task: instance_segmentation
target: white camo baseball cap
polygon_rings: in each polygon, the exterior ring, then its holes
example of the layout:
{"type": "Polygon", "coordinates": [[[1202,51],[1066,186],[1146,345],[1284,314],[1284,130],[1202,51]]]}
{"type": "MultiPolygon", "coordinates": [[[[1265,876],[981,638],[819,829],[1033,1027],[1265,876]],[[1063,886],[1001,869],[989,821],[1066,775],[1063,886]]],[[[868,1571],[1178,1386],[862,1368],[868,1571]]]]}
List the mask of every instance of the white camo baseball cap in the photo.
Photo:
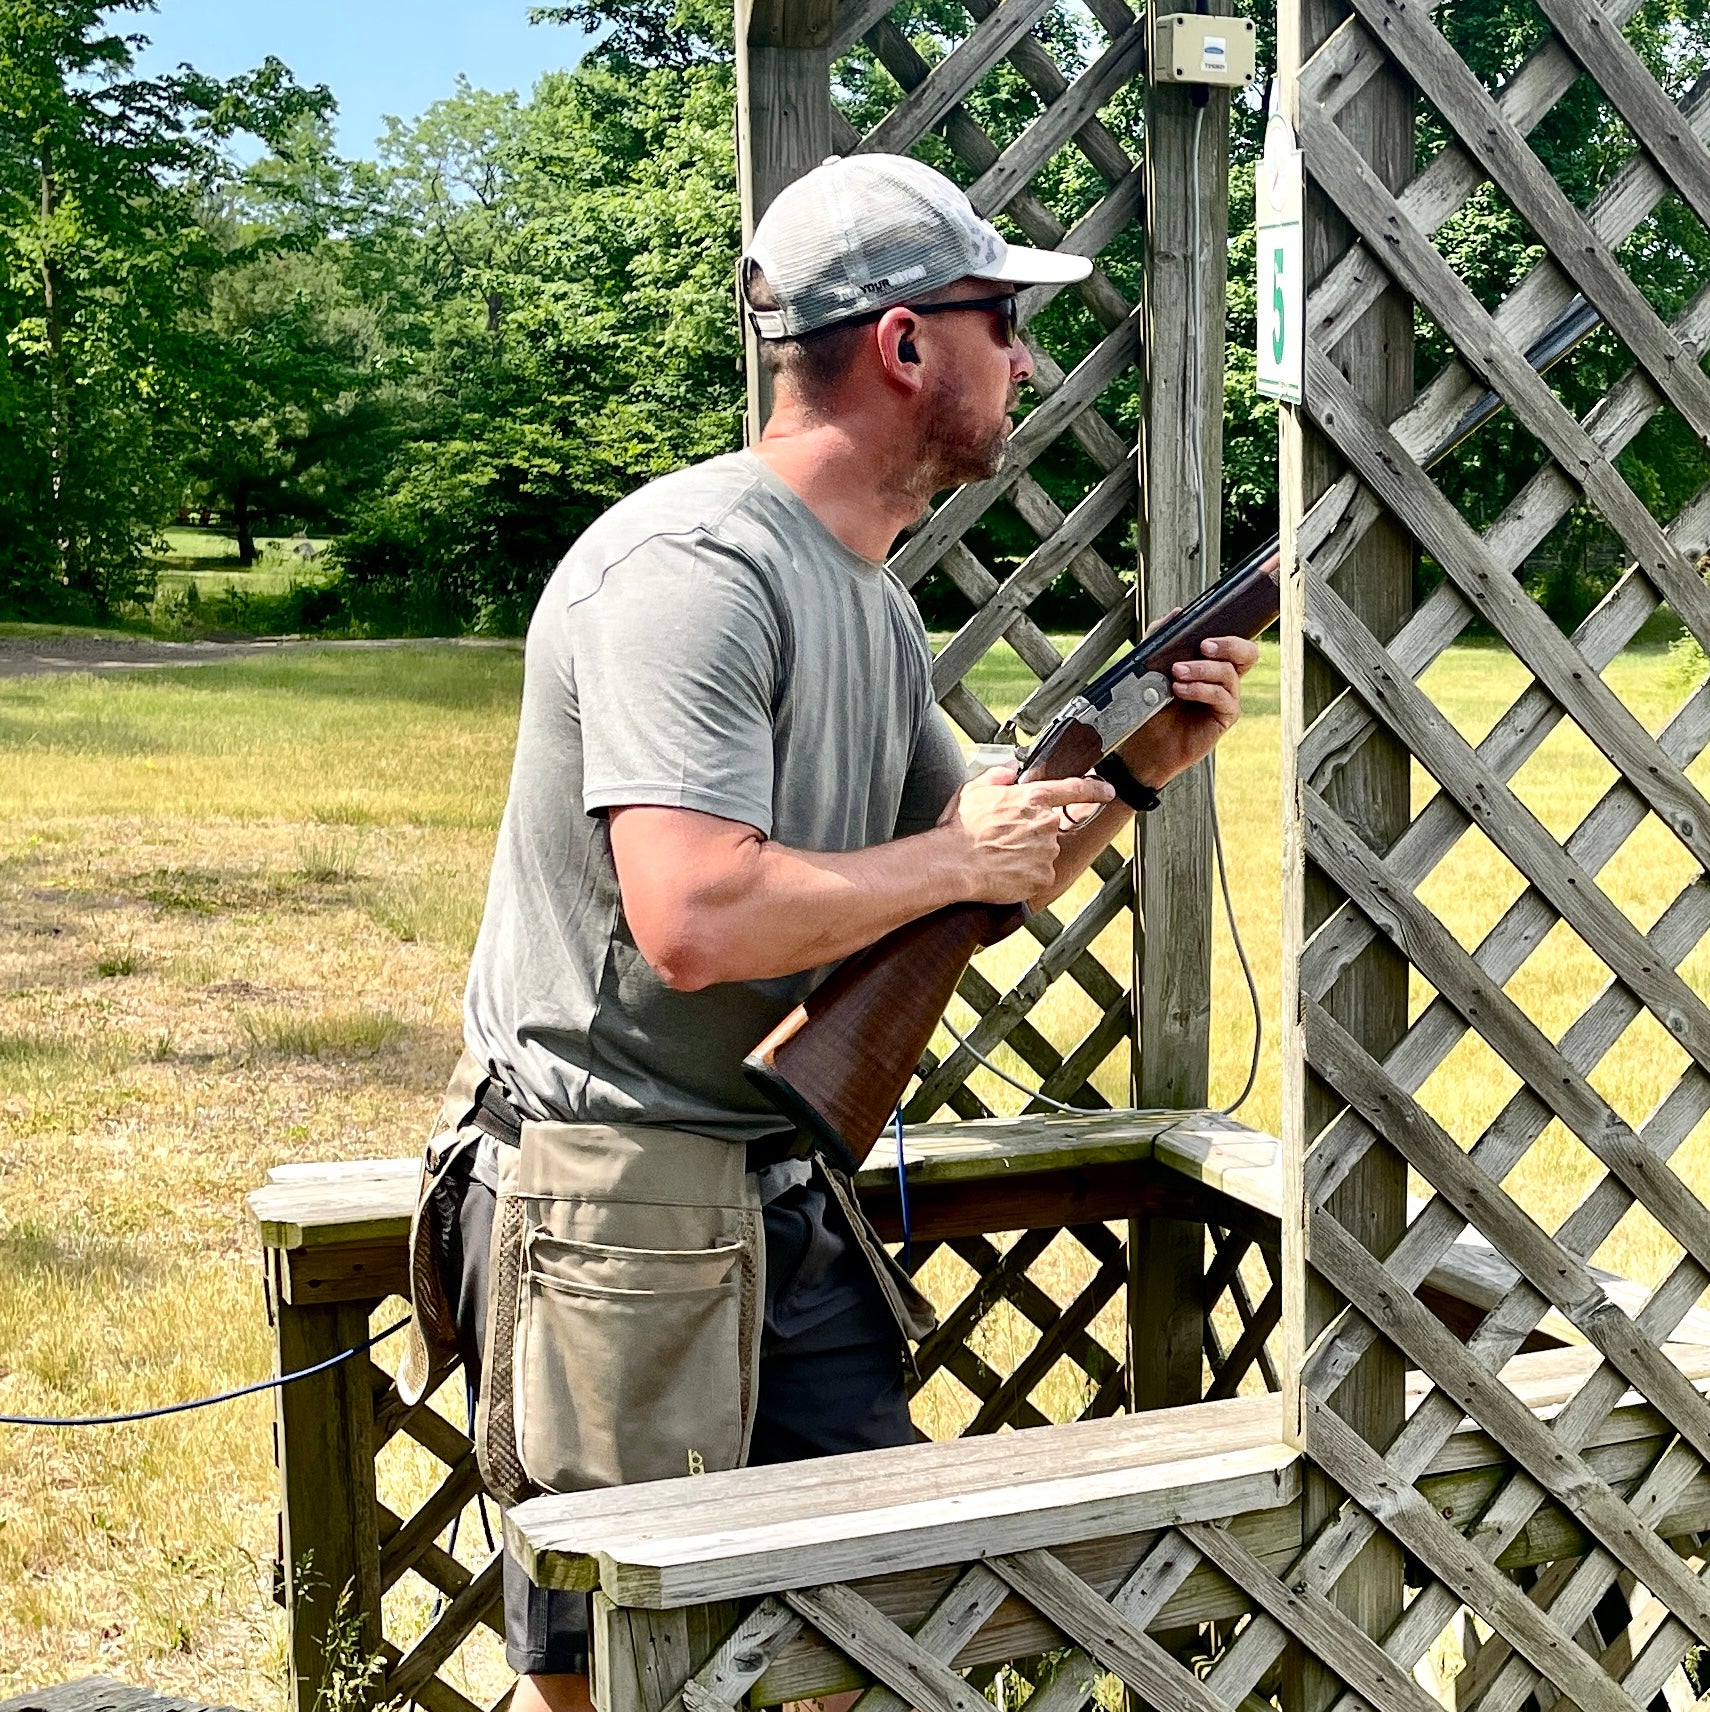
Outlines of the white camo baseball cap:
{"type": "Polygon", "coordinates": [[[744,281],[750,264],[759,267],[778,302],[778,309],[747,308],[755,332],[763,339],[791,338],[896,305],[965,277],[1027,285],[1072,283],[1087,278],[1093,266],[1089,258],[1013,245],[975,211],[966,194],[946,176],[910,157],[882,153],[831,158],[781,191],[762,217],[744,256],[744,281]]]}

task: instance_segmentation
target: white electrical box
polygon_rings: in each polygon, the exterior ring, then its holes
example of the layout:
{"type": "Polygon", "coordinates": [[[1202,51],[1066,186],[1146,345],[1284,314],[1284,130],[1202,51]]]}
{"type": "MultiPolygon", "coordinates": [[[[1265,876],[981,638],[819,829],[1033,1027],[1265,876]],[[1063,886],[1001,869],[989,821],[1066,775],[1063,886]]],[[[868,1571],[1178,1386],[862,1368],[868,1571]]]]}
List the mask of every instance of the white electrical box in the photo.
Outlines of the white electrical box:
{"type": "Polygon", "coordinates": [[[1239,88],[1253,79],[1256,69],[1256,43],[1252,19],[1195,13],[1176,13],[1157,17],[1154,28],[1150,73],[1153,83],[1239,88]]]}

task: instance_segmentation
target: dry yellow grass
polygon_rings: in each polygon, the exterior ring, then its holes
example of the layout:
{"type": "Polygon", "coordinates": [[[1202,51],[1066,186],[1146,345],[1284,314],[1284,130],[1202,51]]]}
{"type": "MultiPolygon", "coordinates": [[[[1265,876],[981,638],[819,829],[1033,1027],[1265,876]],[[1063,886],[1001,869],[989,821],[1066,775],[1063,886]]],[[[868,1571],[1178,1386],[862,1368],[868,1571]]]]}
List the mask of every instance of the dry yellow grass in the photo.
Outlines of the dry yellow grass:
{"type": "MultiPolygon", "coordinates": [[[[327,655],[125,679],[37,679],[0,684],[0,1118],[0,1412],[92,1412],[193,1395],[263,1376],[270,1360],[255,1246],[241,1198],[278,1161],[414,1153],[454,1053],[462,978],[507,775],[520,664],[513,653],[425,648],[392,653],[327,655]]],[[[266,1594],[275,1502],[266,1398],[151,1425],[77,1432],[0,1429],[0,1694],[95,1670],[258,1711],[280,1704],[281,1628],[266,1594]]],[[[1279,864],[1275,650],[1251,680],[1248,717],[1223,749],[1220,783],[1235,899],[1266,1011],[1266,1056],[1246,1120],[1276,1126],[1279,864]]],[[[1551,829],[1565,833],[1612,776],[1584,742],[1563,732],[1521,776],[1522,794],[1551,829]]],[[[1478,735],[1524,684],[1519,670],[1494,650],[1458,650],[1432,672],[1431,687],[1468,735],[1478,735]]],[[[1464,938],[1488,926],[1519,888],[1516,876],[1471,838],[1426,890],[1464,938]]],[[[1512,984],[1549,1033],[1558,1034],[1602,982],[1585,949],[1558,932],[1512,984]]],[[[1514,1084],[1481,1047],[1462,1048],[1426,1087],[1427,1103],[1468,1142],[1514,1084]]],[[[1597,1083],[1627,1116],[1642,1117],[1679,1071],[1681,1056],[1657,1028],[1639,1024],[1598,1072],[1597,1083]]],[[[1646,927],[1692,871],[1665,835],[1647,828],[1605,877],[1621,904],[1646,927]]],[[[1231,1098],[1244,1075],[1250,1022],[1222,921],[1216,929],[1213,1097],[1231,1098]]],[[[1580,1144],[1552,1131],[1511,1182],[1552,1223],[1579,1197],[1592,1172],[1580,1144]]],[[[1634,655],[1607,678],[1652,728],[1678,699],[1657,655],[1634,655]]],[[[1655,1278],[1672,1252],[1653,1227],[1629,1219],[1602,1257],[1638,1277],[1655,1278]]],[[[1060,984],[1033,1017],[1065,1049],[1095,1020],[1086,997],[1060,984]]],[[[401,1504],[430,1476],[425,1458],[390,1447],[381,1476],[401,1504]]],[[[988,1359],[1007,1370],[1026,1346],[1025,1328],[998,1315],[986,1334],[988,1359]]],[[[1063,1300],[1086,1270],[1065,1247],[1037,1275],[1063,1300]]],[[[1033,942],[1022,939],[982,959],[1000,988],[1024,968],[1033,942]]],[[[1695,1134],[1676,1163],[1702,1192],[1710,1153],[1695,1134]]],[[[1103,934],[1096,952],[1119,975],[1128,963],[1125,927],[1103,934]]],[[[1023,1098],[982,1072],[974,1084],[996,1111],[1016,1110],[1023,1098]]],[[[1081,1400],[1077,1375],[1054,1375],[1047,1406],[1067,1413],[1081,1400]]],[[[1107,1096],[1125,1098],[1127,1067],[1115,1057],[1097,1079],[1107,1096]]],[[[935,1429],[954,1428],[966,1399],[935,1399],[935,1429]]],[[[425,1619],[426,1599],[404,1590],[401,1621],[425,1619]]],[[[994,660],[985,687],[1001,702],[1008,669],[994,660]]],[[[485,1683],[496,1669],[491,1648],[468,1666],[485,1683]]]]}
{"type": "MultiPolygon", "coordinates": [[[[511,652],[423,650],[398,654],[326,655],[145,678],[34,680],[0,685],[0,887],[0,1412],[83,1414],[196,1395],[265,1375],[271,1365],[258,1258],[242,1197],[278,1161],[415,1153],[456,1048],[461,980],[508,768],[520,665],[511,652]]],[[[260,1397],[149,1425],[61,1432],[0,1430],[0,1694],[98,1669],[209,1700],[262,1709],[281,1703],[282,1629],[267,1593],[274,1534],[269,1399],[260,1397]]],[[[389,1481],[419,1481],[428,1471],[390,1452],[389,1481]]]]}

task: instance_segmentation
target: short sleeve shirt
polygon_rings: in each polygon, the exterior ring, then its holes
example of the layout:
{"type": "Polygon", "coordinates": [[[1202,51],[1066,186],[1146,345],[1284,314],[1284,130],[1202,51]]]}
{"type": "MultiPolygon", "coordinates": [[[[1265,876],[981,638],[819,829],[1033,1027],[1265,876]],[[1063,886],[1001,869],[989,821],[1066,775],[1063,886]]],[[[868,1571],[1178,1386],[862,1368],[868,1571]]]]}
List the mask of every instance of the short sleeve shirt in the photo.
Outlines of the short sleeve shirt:
{"type": "Polygon", "coordinates": [[[548,583],[529,629],[517,752],[465,1000],[465,1040],[531,1116],[569,1121],[656,1123],[744,1141],[780,1130],[781,1118],[741,1076],[741,1060],[827,971],[714,986],[692,994],[668,990],[642,956],[624,918],[606,812],[621,805],[680,806],[744,823],[794,849],[849,852],[930,828],[964,775],[959,745],[932,697],[929,644],[913,600],[888,570],[846,548],[760,459],[746,451],[714,459],[659,480],[618,503],[575,543],[548,583]]]}

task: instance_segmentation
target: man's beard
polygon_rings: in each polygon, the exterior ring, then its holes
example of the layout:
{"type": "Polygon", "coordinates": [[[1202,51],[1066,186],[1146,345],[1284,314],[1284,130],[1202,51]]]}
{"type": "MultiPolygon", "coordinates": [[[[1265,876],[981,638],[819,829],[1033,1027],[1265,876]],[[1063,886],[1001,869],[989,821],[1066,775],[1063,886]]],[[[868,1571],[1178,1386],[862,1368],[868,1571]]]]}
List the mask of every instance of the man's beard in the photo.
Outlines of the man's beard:
{"type": "Polygon", "coordinates": [[[934,492],[994,477],[1001,467],[1012,425],[1009,416],[1019,394],[1012,384],[1003,415],[994,423],[978,411],[961,391],[946,391],[929,417],[921,456],[923,465],[932,471],[934,492]]]}

